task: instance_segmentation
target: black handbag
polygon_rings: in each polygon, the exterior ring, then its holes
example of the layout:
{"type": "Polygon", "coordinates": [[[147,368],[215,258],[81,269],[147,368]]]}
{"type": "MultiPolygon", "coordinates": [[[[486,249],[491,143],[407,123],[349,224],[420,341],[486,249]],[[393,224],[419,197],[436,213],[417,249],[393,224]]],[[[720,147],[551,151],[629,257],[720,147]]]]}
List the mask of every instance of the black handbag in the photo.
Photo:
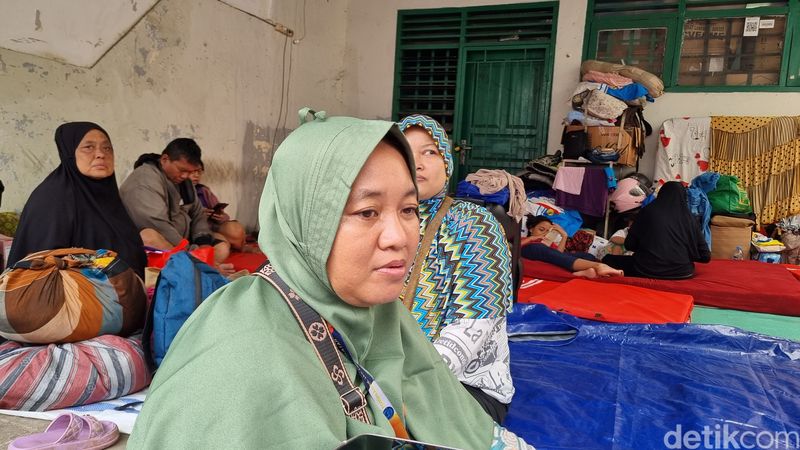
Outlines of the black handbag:
{"type": "Polygon", "coordinates": [[[589,147],[588,135],[584,127],[569,126],[564,128],[562,135],[563,154],[564,159],[577,159],[582,156],[584,156],[589,147]]]}

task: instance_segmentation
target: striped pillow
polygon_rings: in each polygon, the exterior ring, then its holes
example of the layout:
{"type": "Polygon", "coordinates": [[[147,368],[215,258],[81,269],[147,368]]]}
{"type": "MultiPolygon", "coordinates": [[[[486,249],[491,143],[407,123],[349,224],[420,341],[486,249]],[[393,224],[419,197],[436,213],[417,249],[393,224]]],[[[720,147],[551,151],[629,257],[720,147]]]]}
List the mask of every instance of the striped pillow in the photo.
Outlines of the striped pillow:
{"type": "Polygon", "coordinates": [[[0,275],[0,336],[13,341],[42,344],[76,342],[107,334],[128,336],[142,327],[144,318],[146,297],[142,281],[126,263],[117,257],[116,253],[108,250],[90,250],[78,248],[43,251],[31,254],[0,275]]]}
{"type": "Polygon", "coordinates": [[[140,390],[149,385],[151,377],[145,362],[139,335],[128,338],[106,335],[78,343],[55,345],[27,345],[0,339],[0,408],[31,411],[40,411],[78,406],[117,398],[140,390]]]}

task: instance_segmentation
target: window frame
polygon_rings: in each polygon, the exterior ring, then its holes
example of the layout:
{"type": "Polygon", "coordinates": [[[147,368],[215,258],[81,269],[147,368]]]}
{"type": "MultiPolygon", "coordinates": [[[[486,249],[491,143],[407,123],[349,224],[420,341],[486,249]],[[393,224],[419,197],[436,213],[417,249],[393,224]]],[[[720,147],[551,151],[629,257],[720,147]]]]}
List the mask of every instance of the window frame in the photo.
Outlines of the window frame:
{"type": "MultiPolygon", "coordinates": [[[[595,0],[588,0],[585,33],[583,59],[594,59],[597,51],[597,40],[599,32],[604,30],[634,28],[667,28],[667,42],[664,57],[664,73],[661,77],[667,92],[800,92],[800,0],[788,0],[788,6],[764,6],[753,8],[732,7],[726,10],[687,10],[686,6],[687,0],[680,0],[676,12],[657,12],[650,14],[641,14],[623,11],[613,17],[594,17],[595,0]],[[683,28],[686,20],[757,16],[786,15],[786,26],[778,85],[740,86],[721,85],[717,86],[681,86],[677,85],[683,39],[683,28]]],[[[727,2],[723,0],[693,0],[690,6],[724,6],[727,2]]]]}

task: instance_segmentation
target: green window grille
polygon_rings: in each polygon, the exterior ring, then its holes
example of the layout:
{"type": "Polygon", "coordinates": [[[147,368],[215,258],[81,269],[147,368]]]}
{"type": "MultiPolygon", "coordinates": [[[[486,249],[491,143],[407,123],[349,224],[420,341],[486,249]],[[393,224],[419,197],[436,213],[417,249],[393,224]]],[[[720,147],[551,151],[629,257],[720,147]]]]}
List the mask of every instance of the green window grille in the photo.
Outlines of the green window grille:
{"type": "Polygon", "coordinates": [[[454,125],[460,68],[465,64],[460,59],[464,48],[477,45],[497,45],[513,43],[551,43],[555,36],[555,24],[554,20],[555,4],[551,2],[508,5],[497,7],[479,7],[424,10],[404,10],[398,12],[397,45],[393,115],[395,120],[412,113],[424,113],[436,119],[452,134],[454,125]]]}
{"type": "Polygon", "coordinates": [[[791,0],[764,2],[748,2],[725,0],[679,0],[653,1],[589,0],[584,57],[636,65],[661,77],[669,91],[753,91],[796,90],[800,85],[800,0],[791,0]]]}

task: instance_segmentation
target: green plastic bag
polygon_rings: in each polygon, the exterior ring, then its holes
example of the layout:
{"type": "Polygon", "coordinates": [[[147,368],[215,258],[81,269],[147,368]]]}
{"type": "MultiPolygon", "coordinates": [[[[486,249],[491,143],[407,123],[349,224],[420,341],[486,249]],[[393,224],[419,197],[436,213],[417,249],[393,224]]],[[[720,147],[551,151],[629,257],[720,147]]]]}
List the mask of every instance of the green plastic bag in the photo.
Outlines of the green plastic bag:
{"type": "Polygon", "coordinates": [[[748,214],[753,212],[753,210],[747,193],[740,183],[736,176],[728,175],[721,175],[716,185],[716,189],[708,194],[708,198],[711,204],[713,214],[727,213],[748,214]]]}

